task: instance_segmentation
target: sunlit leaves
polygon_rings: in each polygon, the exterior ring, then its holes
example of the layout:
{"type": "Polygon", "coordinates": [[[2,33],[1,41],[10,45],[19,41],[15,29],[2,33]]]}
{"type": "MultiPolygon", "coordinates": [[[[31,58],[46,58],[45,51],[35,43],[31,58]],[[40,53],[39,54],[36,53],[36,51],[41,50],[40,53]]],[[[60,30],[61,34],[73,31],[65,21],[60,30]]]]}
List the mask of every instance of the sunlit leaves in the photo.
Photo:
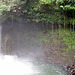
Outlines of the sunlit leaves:
{"type": "Polygon", "coordinates": [[[60,34],[60,39],[58,35],[59,31],[57,30],[56,32],[50,31],[48,32],[50,33],[45,34],[45,36],[50,38],[50,42],[52,40],[54,40],[54,42],[57,42],[57,45],[59,41],[60,45],[62,41],[64,46],[65,45],[63,48],[66,52],[69,52],[69,50],[75,50],[75,33],[71,32],[68,30],[61,29],[60,34]],[[48,36],[48,34],[49,34],[49,35],[48,36]],[[57,40],[57,38],[58,38],[58,39],[57,40]]]}
{"type": "Polygon", "coordinates": [[[72,46],[72,49],[75,49],[75,46],[72,46]]]}
{"type": "Polygon", "coordinates": [[[15,0],[2,0],[4,1],[0,1],[0,13],[1,15],[3,11],[10,11],[13,6],[15,6],[15,0]]]}
{"type": "Polygon", "coordinates": [[[49,0],[40,0],[40,3],[43,4],[50,4],[52,2],[49,0]]]}
{"type": "Polygon", "coordinates": [[[63,6],[61,4],[60,8],[62,8],[64,10],[75,10],[75,7],[69,5],[63,6]]]}
{"type": "Polygon", "coordinates": [[[1,9],[5,11],[10,11],[10,6],[2,5],[1,4],[0,9],[1,9]]]}
{"type": "Polygon", "coordinates": [[[10,7],[12,6],[8,6],[3,3],[0,1],[0,15],[1,15],[3,11],[10,11],[10,7]]]}

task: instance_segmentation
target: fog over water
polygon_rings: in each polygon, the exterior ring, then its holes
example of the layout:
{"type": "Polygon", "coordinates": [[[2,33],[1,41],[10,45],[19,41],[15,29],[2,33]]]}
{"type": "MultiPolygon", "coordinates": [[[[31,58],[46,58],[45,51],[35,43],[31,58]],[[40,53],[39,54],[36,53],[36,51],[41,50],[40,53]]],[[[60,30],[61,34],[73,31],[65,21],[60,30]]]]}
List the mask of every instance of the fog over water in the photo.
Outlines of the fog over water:
{"type": "Polygon", "coordinates": [[[63,69],[61,66],[54,64],[50,64],[45,62],[37,61],[32,61],[29,59],[19,58],[15,55],[11,56],[13,55],[0,55],[0,75],[67,75],[67,74],[63,69]]]}
{"type": "MultiPolygon", "coordinates": [[[[4,29],[3,30],[1,25],[0,27],[0,75],[67,75],[67,73],[63,69],[62,67],[57,65],[58,64],[53,64],[40,60],[37,59],[37,57],[41,58],[44,57],[43,47],[42,44],[39,39],[41,39],[38,37],[42,37],[37,35],[40,33],[36,33],[38,32],[30,28],[30,25],[27,26],[29,27],[22,26],[24,25],[19,25],[19,22],[17,25],[19,26],[15,26],[15,28],[12,27],[8,27],[8,26],[4,29]],[[5,36],[6,38],[8,33],[8,38],[9,38],[8,41],[10,38],[8,49],[11,43],[10,41],[14,41],[13,40],[13,39],[11,40],[10,36],[11,38],[12,36],[15,40],[14,42],[16,43],[11,45],[11,46],[15,47],[7,51],[4,51],[9,53],[7,55],[7,53],[5,54],[1,53],[2,52],[1,47],[1,43],[2,43],[1,41],[5,36]],[[3,32],[4,34],[3,38],[2,39],[3,32]],[[8,31],[12,30],[11,31],[11,32],[8,31]],[[23,57],[20,57],[21,56],[23,57]]],[[[3,39],[3,45],[5,46],[4,42],[5,42],[3,39]]]]}
{"type": "Polygon", "coordinates": [[[34,67],[32,63],[27,61],[27,60],[18,59],[18,57],[16,56],[4,55],[5,56],[1,55],[0,58],[0,75],[32,75],[39,72],[36,71],[36,69],[34,69],[34,67]]]}
{"type": "Polygon", "coordinates": [[[29,61],[31,60],[26,59],[18,58],[18,56],[14,55],[3,55],[1,52],[1,34],[2,26],[0,26],[0,75],[32,75],[38,73],[36,70],[35,68],[34,70],[34,64],[33,66],[32,62],[29,61]]]}

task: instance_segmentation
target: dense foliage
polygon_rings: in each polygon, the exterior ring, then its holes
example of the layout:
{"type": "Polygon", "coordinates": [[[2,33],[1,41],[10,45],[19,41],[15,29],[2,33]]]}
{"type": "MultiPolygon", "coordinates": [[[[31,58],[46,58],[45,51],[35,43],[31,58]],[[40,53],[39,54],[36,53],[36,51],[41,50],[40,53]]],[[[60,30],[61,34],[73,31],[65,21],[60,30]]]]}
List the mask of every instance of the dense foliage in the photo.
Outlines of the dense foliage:
{"type": "Polygon", "coordinates": [[[18,14],[17,12],[20,12],[19,15],[26,14],[30,15],[28,16],[30,19],[30,21],[40,22],[54,24],[63,24],[64,25],[64,29],[68,27],[71,28],[73,28],[73,32],[75,27],[74,24],[75,26],[75,0],[0,0],[0,6],[1,4],[0,9],[0,13],[1,15],[3,11],[12,11],[18,14]]]}
{"type": "MultiPolygon", "coordinates": [[[[59,43],[59,39],[64,42],[65,46],[64,48],[66,51],[67,53],[70,50],[75,50],[75,32],[74,34],[75,28],[75,0],[0,0],[0,15],[2,15],[4,11],[10,12],[14,13],[18,15],[25,15],[26,13],[27,17],[27,21],[32,21],[37,22],[35,23],[41,22],[42,26],[43,24],[42,29],[44,28],[48,29],[50,29],[45,27],[49,27],[51,26],[52,28],[52,30],[51,28],[52,32],[48,31],[50,32],[44,36],[43,37],[44,41],[48,42],[52,37],[54,41],[57,40],[59,43]],[[54,32],[53,31],[54,27],[56,27],[57,25],[56,31],[57,29],[56,33],[54,32]],[[58,40],[56,39],[54,38],[57,37],[57,39],[59,34],[59,38],[58,40]],[[64,30],[61,28],[64,27],[64,30]],[[52,36],[49,35],[52,34],[52,36]],[[48,37],[50,38],[45,38],[48,37]]],[[[12,16],[11,16],[12,18],[14,17],[12,16]]],[[[74,57],[75,59],[75,56],[74,57]]]]}

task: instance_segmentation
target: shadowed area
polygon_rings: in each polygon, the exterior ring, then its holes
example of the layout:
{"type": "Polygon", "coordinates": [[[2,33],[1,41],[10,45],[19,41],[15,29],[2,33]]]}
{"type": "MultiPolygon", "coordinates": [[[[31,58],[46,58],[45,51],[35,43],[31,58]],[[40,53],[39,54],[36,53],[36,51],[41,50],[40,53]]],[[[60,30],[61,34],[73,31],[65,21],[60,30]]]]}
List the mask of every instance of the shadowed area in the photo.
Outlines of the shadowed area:
{"type": "Polygon", "coordinates": [[[34,26],[36,26],[36,25],[32,23],[33,24],[30,23],[28,23],[26,24],[27,23],[23,24],[14,22],[12,26],[11,22],[7,22],[7,23],[3,25],[2,34],[2,39],[3,37],[2,41],[3,45],[2,44],[3,48],[2,46],[3,50],[2,50],[4,54],[15,54],[19,56],[32,57],[32,58],[37,57],[43,57],[44,56],[43,41],[41,41],[42,36],[41,36],[39,32],[41,31],[37,29],[39,28],[34,26]]]}

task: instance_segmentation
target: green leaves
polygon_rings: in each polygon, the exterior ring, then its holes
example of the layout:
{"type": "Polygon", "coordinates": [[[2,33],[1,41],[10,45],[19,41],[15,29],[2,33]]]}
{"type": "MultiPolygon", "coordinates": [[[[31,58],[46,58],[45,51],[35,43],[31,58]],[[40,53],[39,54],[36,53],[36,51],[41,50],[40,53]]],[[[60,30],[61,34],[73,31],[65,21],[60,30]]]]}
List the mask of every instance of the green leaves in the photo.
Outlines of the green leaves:
{"type": "Polygon", "coordinates": [[[10,5],[8,6],[3,3],[0,1],[0,15],[2,15],[2,12],[5,11],[10,11],[11,6],[10,5]]]}
{"type": "Polygon", "coordinates": [[[75,46],[72,46],[72,49],[75,49],[75,46]]]}
{"type": "Polygon", "coordinates": [[[63,0],[59,2],[58,2],[60,10],[68,17],[73,17],[71,18],[75,17],[75,0],[63,0]]]}
{"type": "Polygon", "coordinates": [[[70,50],[75,49],[75,40],[74,36],[75,38],[75,33],[71,33],[69,30],[60,31],[62,32],[62,35],[60,34],[63,39],[61,39],[65,42],[63,43],[67,46],[65,48],[67,52],[70,50]]]}
{"type": "Polygon", "coordinates": [[[65,11],[70,10],[75,10],[75,7],[71,6],[72,5],[67,5],[65,6],[61,5],[60,8],[61,8],[65,11]]]}
{"type": "Polygon", "coordinates": [[[10,11],[10,6],[2,5],[0,6],[0,10],[5,11],[10,11]]]}
{"type": "Polygon", "coordinates": [[[73,58],[75,59],[75,54],[73,58]]]}
{"type": "Polygon", "coordinates": [[[40,4],[50,4],[52,2],[49,0],[40,0],[40,4]]]}
{"type": "Polygon", "coordinates": [[[4,1],[0,1],[0,13],[1,15],[3,11],[10,11],[13,7],[14,9],[15,4],[16,5],[15,1],[17,0],[2,0],[4,1]]]}

